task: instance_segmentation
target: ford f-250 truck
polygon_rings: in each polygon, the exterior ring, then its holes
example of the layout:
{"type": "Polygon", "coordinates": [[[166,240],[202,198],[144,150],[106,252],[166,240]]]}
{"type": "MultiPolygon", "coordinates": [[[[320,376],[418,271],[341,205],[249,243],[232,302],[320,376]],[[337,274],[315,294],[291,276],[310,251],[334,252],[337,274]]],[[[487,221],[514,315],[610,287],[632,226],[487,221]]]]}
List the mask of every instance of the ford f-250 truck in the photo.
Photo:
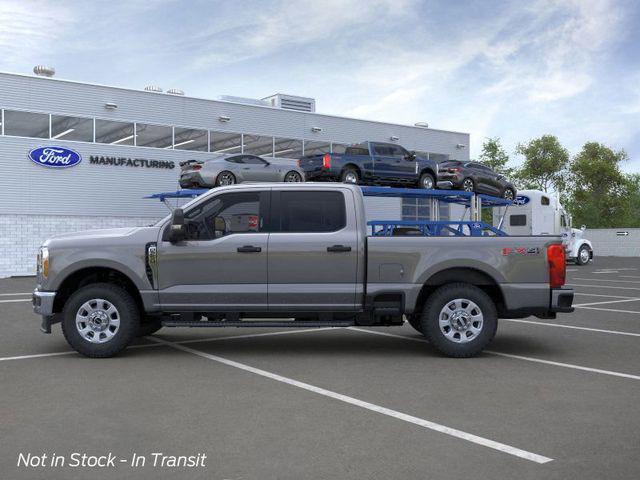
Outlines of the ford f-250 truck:
{"type": "Polygon", "coordinates": [[[306,156],[300,159],[298,163],[305,173],[306,181],[322,180],[337,181],[354,184],[373,184],[389,186],[397,185],[431,189],[436,188],[438,173],[438,165],[435,161],[408,151],[399,145],[395,144],[376,142],[365,142],[360,144],[347,146],[344,154],[329,153],[306,156]]]}
{"type": "Polygon", "coordinates": [[[498,318],[534,316],[553,319],[557,312],[572,312],[573,290],[565,287],[565,254],[560,237],[456,236],[368,236],[362,190],[358,186],[334,183],[284,184],[265,183],[221,187],[201,195],[153,226],[90,231],[56,236],[46,241],[38,254],[37,287],[33,295],[34,311],[42,315],[42,331],[50,333],[52,324],[59,322],[70,346],[89,357],[108,357],[117,354],[137,336],[152,333],[162,327],[217,327],[380,326],[401,325],[405,315],[411,325],[426,336],[430,344],[445,355],[462,358],[479,353],[495,336],[498,318]]]}

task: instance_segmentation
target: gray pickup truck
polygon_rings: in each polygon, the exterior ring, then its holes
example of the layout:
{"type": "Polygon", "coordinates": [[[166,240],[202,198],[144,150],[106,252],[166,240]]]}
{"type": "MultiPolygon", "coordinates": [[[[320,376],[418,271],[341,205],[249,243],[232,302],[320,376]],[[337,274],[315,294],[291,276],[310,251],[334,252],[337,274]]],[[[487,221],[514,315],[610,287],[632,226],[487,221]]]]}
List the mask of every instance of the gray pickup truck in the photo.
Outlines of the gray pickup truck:
{"type": "Polygon", "coordinates": [[[439,351],[451,357],[467,357],[479,353],[495,336],[498,318],[540,317],[553,319],[557,312],[572,312],[573,290],[565,287],[565,257],[560,237],[456,236],[372,236],[368,234],[362,190],[358,186],[345,184],[275,184],[265,183],[221,187],[200,196],[152,226],[89,231],[56,236],[46,241],[38,254],[37,287],[33,295],[34,311],[42,316],[42,330],[50,334],[52,324],[60,322],[65,338],[74,349],[89,357],[113,357],[138,336],[151,334],[163,327],[219,327],[382,326],[401,325],[405,318],[439,351]]]}

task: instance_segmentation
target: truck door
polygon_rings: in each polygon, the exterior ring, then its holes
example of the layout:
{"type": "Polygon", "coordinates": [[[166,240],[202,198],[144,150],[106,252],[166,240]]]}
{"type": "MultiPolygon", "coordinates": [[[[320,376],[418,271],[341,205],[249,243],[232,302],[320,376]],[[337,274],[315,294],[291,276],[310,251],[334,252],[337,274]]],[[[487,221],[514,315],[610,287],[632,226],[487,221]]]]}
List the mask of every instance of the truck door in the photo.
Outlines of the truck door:
{"type": "Polygon", "coordinates": [[[267,234],[270,190],[221,193],[185,209],[185,222],[188,238],[174,245],[168,241],[168,228],[165,228],[158,243],[158,277],[159,299],[163,309],[206,311],[242,310],[267,311],[267,249],[269,232],[267,234]]]}
{"type": "Polygon", "coordinates": [[[408,182],[417,181],[416,168],[416,161],[407,159],[408,152],[402,146],[390,144],[372,143],[371,146],[374,159],[374,173],[377,178],[384,180],[395,180],[403,182],[408,182]]]}
{"type": "Polygon", "coordinates": [[[300,191],[290,190],[274,191],[271,209],[273,218],[271,234],[269,240],[268,273],[269,278],[268,297],[270,311],[316,311],[320,310],[335,311],[353,311],[356,307],[357,266],[359,256],[355,208],[346,209],[345,205],[353,205],[353,201],[345,202],[345,195],[353,195],[349,189],[334,189],[328,190],[308,190],[300,191]]]}

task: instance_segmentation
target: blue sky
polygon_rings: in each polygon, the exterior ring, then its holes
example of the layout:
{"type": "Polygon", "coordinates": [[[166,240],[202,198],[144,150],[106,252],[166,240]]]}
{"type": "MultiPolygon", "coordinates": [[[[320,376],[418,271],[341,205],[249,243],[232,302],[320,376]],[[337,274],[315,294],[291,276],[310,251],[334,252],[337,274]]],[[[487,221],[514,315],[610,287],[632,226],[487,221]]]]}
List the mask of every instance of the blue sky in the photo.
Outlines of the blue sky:
{"type": "Polygon", "coordinates": [[[54,65],[60,78],[136,88],[151,84],[184,89],[188,95],[215,98],[222,94],[261,98],[276,92],[315,97],[319,112],[407,124],[425,120],[432,127],[472,133],[471,156],[477,155],[485,136],[499,136],[511,154],[516,144],[546,133],[555,134],[573,154],[587,141],[595,140],[630,153],[624,170],[640,172],[640,28],[640,2],[604,0],[518,1],[313,0],[309,1],[97,1],[93,2],[0,0],[0,70],[29,74],[34,64],[54,65]]]}

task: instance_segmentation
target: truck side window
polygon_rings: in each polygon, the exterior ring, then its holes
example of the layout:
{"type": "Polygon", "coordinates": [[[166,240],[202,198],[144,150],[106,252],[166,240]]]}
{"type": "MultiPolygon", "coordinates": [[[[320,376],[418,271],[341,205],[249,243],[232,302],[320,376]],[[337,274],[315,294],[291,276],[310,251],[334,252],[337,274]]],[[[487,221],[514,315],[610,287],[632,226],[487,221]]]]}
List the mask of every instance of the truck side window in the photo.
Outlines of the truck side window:
{"type": "Polygon", "coordinates": [[[511,215],[510,218],[510,226],[526,226],[526,215],[522,214],[518,215],[511,215]]]}
{"type": "Polygon", "coordinates": [[[220,195],[201,205],[196,206],[185,213],[185,222],[187,230],[187,240],[212,240],[218,237],[239,233],[255,233],[260,232],[262,225],[260,214],[260,192],[240,192],[220,195]],[[219,234],[215,235],[217,230],[219,234]]]}
{"type": "Polygon", "coordinates": [[[541,205],[546,206],[550,205],[550,201],[549,197],[543,196],[541,198],[541,205]]]}
{"type": "Polygon", "coordinates": [[[332,232],[340,230],[346,226],[346,215],[344,197],[341,192],[318,191],[293,192],[283,191],[280,198],[280,232],[332,232]]]}

